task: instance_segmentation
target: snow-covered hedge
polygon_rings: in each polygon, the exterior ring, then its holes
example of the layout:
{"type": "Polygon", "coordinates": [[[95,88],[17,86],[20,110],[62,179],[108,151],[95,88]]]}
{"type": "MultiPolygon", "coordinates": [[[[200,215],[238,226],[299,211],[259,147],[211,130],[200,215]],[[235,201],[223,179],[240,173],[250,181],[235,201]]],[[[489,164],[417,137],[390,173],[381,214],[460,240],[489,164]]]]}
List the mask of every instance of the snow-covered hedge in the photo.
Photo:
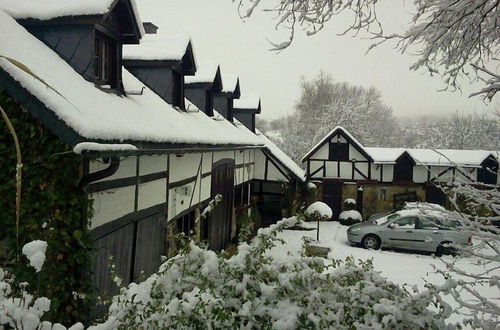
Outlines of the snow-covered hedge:
{"type": "Polygon", "coordinates": [[[271,256],[265,252],[279,242],[275,236],[279,230],[296,222],[296,218],[288,218],[266,229],[261,229],[250,244],[244,243],[239,246],[236,254],[228,258],[200,247],[192,242],[183,247],[180,254],[170,259],[161,266],[160,271],[139,284],[131,284],[114,297],[107,321],[89,329],[96,330],[127,329],[194,328],[242,328],[251,329],[255,328],[280,329],[311,328],[445,328],[444,319],[450,314],[450,308],[443,303],[432,287],[422,293],[410,293],[404,288],[390,282],[373,270],[370,262],[362,262],[358,265],[351,259],[326,264],[323,258],[284,256],[279,258],[271,256]]]}

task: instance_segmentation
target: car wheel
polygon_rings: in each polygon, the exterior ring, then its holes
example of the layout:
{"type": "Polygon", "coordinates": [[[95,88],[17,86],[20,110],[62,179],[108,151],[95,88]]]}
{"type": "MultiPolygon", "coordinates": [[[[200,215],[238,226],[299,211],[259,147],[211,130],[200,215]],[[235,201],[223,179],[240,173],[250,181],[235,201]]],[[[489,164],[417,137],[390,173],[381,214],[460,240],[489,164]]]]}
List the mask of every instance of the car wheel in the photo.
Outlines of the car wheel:
{"type": "Polygon", "coordinates": [[[455,255],[456,252],[454,248],[452,247],[446,246],[448,247],[443,246],[446,244],[451,244],[451,242],[442,242],[437,246],[436,251],[436,256],[440,257],[444,255],[455,255]]]}
{"type": "Polygon", "coordinates": [[[377,236],[373,235],[368,235],[363,238],[362,243],[363,247],[367,249],[371,249],[375,250],[379,249],[381,244],[380,240],[377,236]]]}

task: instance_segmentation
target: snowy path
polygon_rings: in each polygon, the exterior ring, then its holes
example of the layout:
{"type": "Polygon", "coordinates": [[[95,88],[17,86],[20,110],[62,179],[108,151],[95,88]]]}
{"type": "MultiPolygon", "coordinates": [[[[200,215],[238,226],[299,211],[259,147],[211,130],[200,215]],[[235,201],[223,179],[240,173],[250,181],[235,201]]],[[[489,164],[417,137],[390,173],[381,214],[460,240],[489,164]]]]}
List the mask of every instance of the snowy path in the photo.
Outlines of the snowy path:
{"type": "MultiPolygon", "coordinates": [[[[320,236],[321,246],[327,246],[332,248],[328,258],[343,259],[349,256],[359,259],[373,259],[374,268],[391,281],[395,283],[402,284],[417,285],[418,289],[423,289],[426,281],[436,284],[442,284],[443,280],[441,275],[435,273],[433,265],[440,269],[444,269],[444,264],[437,258],[430,255],[408,252],[388,250],[367,250],[359,247],[349,246],[346,233],[347,226],[342,226],[337,222],[320,222],[320,236]]],[[[272,249],[270,253],[274,256],[283,256],[289,253],[294,254],[300,254],[303,236],[308,236],[314,239],[316,238],[316,231],[294,231],[287,230],[277,235],[288,243],[285,245],[280,245],[272,249]]],[[[500,297],[500,292],[494,288],[482,287],[478,290],[486,296],[495,297],[500,297]]],[[[465,316],[455,313],[447,320],[454,323],[462,320],[465,316]]],[[[469,269],[476,266],[468,259],[463,259],[464,269],[469,269]]],[[[457,306],[452,297],[446,295],[445,300],[453,307],[457,306]]],[[[453,258],[450,256],[445,256],[445,258],[453,258]]],[[[497,275],[500,275],[500,270],[497,275]]]]}

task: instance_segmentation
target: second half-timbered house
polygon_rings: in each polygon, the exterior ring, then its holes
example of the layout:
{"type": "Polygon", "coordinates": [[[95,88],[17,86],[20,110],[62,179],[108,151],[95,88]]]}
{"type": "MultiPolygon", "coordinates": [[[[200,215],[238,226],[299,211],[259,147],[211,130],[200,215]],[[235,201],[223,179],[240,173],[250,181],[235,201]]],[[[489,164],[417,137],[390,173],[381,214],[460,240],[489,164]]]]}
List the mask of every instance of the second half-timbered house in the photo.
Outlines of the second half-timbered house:
{"type": "Polygon", "coordinates": [[[336,127],[313,147],[302,159],[306,164],[306,174],[309,179],[321,183],[322,198],[334,211],[334,218],[338,217],[344,206],[344,199],[351,198],[356,199],[358,208],[365,218],[375,213],[384,212],[403,206],[405,201],[424,201],[442,204],[446,203],[446,197],[435,183],[446,183],[452,180],[461,180],[494,184],[498,183],[498,156],[496,152],[479,150],[461,150],[386,148],[365,147],[343,127],[336,127]]]}

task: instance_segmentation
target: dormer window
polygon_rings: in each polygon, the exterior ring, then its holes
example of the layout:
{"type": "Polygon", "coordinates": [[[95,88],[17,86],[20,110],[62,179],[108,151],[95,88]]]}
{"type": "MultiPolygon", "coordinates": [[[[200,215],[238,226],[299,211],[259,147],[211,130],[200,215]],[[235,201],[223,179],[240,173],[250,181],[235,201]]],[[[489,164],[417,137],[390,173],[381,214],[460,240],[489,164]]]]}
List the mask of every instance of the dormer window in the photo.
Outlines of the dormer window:
{"type": "Polygon", "coordinates": [[[94,48],[95,64],[95,74],[97,82],[102,85],[108,85],[111,87],[115,87],[116,83],[116,67],[115,63],[116,57],[116,42],[114,42],[109,38],[101,34],[96,32],[94,48]]]}

